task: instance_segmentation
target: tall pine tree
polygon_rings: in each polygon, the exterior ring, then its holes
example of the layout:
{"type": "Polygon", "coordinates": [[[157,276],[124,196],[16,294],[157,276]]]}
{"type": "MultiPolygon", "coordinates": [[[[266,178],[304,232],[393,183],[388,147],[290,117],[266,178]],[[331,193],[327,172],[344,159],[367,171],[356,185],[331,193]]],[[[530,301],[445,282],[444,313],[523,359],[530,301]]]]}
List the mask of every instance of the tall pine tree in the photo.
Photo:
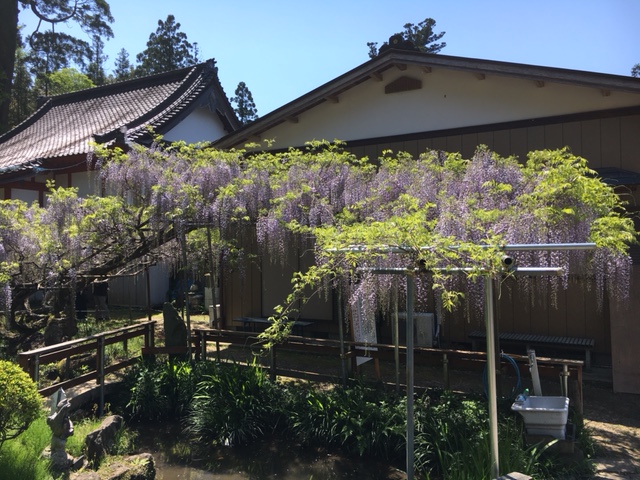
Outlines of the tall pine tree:
{"type": "Polygon", "coordinates": [[[56,68],[63,68],[74,64],[82,68],[89,57],[86,41],[54,30],[54,25],[58,23],[74,22],[89,36],[97,35],[103,38],[110,38],[114,36],[109,24],[114,21],[107,0],[1,0],[0,5],[0,133],[8,127],[8,119],[16,51],[19,46],[18,31],[20,8],[36,15],[40,21],[38,29],[29,36],[31,71],[36,72],[43,79],[56,68]],[[39,31],[42,24],[51,26],[51,30],[39,31]],[[67,61],[61,60],[61,56],[67,56],[67,61]]]}
{"type": "Polygon", "coordinates": [[[109,56],[104,55],[104,43],[99,36],[95,35],[93,38],[93,42],[91,50],[91,61],[88,66],[85,73],[96,86],[104,85],[107,81],[107,77],[104,68],[104,64],[108,57],[109,56]]]}
{"type": "Polygon", "coordinates": [[[115,68],[113,72],[113,76],[115,81],[124,81],[130,79],[134,77],[134,68],[129,59],[129,54],[123,47],[118,53],[115,60],[115,68]]]}
{"type": "Polygon", "coordinates": [[[239,83],[235,91],[235,96],[230,99],[231,102],[235,104],[234,110],[241,124],[246,125],[254,121],[258,118],[256,106],[250,91],[244,82],[239,82],[239,83]]]}
{"type": "Polygon", "coordinates": [[[179,30],[181,26],[175,19],[174,15],[168,15],[166,21],[159,20],[156,32],[151,34],[147,43],[147,48],[136,56],[137,61],[139,64],[135,72],[136,76],[142,76],[160,73],[185,67],[196,64],[197,54],[197,47],[194,47],[187,39],[187,35],[179,30]]]}

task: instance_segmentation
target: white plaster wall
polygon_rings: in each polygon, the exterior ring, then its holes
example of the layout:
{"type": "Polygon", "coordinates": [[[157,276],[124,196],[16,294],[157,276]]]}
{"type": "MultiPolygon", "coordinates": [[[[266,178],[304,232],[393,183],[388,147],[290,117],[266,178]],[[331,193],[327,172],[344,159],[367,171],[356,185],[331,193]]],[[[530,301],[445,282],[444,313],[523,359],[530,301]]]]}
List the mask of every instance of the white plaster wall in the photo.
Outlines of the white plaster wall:
{"type": "Polygon", "coordinates": [[[171,142],[174,141],[182,140],[188,143],[193,143],[217,140],[226,134],[222,122],[215,113],[210,111],[207,107],[202,107],[195,110],[186,118],[175,127],[164,135],[164,139],[171,142]]]}
{"type": "Polygon", "coordinates": [[[68,187],[70,186],[78,188],[78,197],[86,197],[90,195],[100,194],[96,190],[95,180],[97,173],[92,171],[82,171],[70,174],[55,175],[54,179],[56,187],[68,187]],[[69,181],[69,176],[72,179],[69,181]]]}
{"type": "Polygon", "coordinates": [[[93,171],[87,171],[83,172],[79,172],[71,174],[71,180],[72,186],[78,188],[78,197],[86,197],[90,195],[99,195],[100,192],[97,189],[96,182],[97,172],[93,171]]]}
{"type": "Polygon", "coordinates": [[[11,191],[11,198],[24,201],[28,204],[32,204],[34,202],[39,203],[39,195],[38,191],[32,190],[13,188],[11,191]]]}
{"type": "Polygon", "coordinates": [[[325,102],[298,116],[298,123],[286,122],[276,126],[261,136],[265,139],[275,139],[277,148],[293,145],[301,145],[310,140],[351,140],[464,127],[552,116],[640,104],[640,95],[615,92],[605,97],[599,89],[546,82],[543,87],[537,87],[533,81],[488,74],[483,81],[470,72],[434,68],[432,73],[425,73],[417,67],[409,67],[405,72],[394,68],[384,72],[382,81],[368,80],[340,95],[338,103],[325,102]],[[385,85],[404,75],[422,80],[422,89],[390,94],[384,94],[385,85]]]}
{"type": "MultiPolygon", "coordinates": [[[[146,281],[145,274],[142,273],[133,277],[112,278],[109,283],[110,288],[109,293],[109,304],[116,306],[128,306],[142,308],[146,307],[146,281]]],[[[149,273],[150,301],[152,306],[160,306],[164,303],[169,286],[170,271],[168,267],[163,265],[150,266],[149,273]]]]}

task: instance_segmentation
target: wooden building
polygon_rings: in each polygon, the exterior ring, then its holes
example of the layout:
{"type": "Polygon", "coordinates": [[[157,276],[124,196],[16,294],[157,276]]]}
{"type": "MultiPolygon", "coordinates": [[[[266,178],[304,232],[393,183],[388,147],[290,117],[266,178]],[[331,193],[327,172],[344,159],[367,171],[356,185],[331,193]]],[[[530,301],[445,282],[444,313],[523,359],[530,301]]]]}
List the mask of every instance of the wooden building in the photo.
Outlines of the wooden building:
{"type": "MultiPolygon", "coordinates": [[[[529,151],[567,147],[575,154],[586,158],[591,168],[600,172],[604,180],[613,184],[629,203],[630,213],[636,210],[640,180],[640,79],[621,76],[391,49],[216,142],[218,148],[241,147],[249,142],[273,139],[273,149],[302,146],[309,140],[343,140],[355,155],[376,158],[385,150],[406,151],[416,156],[429,149],[457,152],[470,159],[478,145],[483,144],[503,156],[515,155],[524,160],[529,151]]],[[[594,338],[594,361],[613,366],[616,390],[640,392],[640,374],[636,369],[633,354],[640,341],[640,322],[636,280],[629,305],[616,305],[605,302],[604,308],[598,310],[594,294],[577,281],[561,293],[557,309],[546,302],[523,301],[517,292],[502,296],[498,309],[499,327],[502,331],[594,338]]],[[[292,272],[312,262],[302,247],[298,252],[291,251],[290,264],[284,269],[273,268],[267,260],[241,283],[229,285],[225,292],[225,317],[230,320],[244,316],[269,316],[273,306],[282,301],[292,272]]],[[[482,319],[453,315],[442,323],[441,338],[449,344],[469,343],[469,332],[482,328],[482,319]]],[[[316,302],[304,310],[303,317],[313,319],[315,328],[335,335],[334,301],[316,302]]],[[[640,277],[640,265],[635,265],[633,277],[640,277]]]]}

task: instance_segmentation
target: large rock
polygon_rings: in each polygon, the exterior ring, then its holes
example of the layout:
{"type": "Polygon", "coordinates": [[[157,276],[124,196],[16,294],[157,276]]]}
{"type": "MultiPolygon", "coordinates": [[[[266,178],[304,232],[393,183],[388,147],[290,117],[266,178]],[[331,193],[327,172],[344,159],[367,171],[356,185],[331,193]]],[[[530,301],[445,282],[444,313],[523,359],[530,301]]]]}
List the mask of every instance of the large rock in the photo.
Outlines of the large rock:
{"type": "Polygon", "coordinates": [[[89,471],[70,475],[70,480],[154,480],[156,475],[155,467],[155,463],[152,455],[148,453],[143,453],[136,455],[130,456],[118,459],[107,465],[102,465],[97,472],[89,471]]]}
{"type": "Polygon", "coordinates": [[[123,418],[118,415],[112,415],[105,418],[99,427],[87,435],[85,439],[85,443],[87,448],[87,458],[91,465],[98,465],[103,458],[108,454],[112,453],[112,449],[114,445],[117,434],[123,425],[123,418]]]}

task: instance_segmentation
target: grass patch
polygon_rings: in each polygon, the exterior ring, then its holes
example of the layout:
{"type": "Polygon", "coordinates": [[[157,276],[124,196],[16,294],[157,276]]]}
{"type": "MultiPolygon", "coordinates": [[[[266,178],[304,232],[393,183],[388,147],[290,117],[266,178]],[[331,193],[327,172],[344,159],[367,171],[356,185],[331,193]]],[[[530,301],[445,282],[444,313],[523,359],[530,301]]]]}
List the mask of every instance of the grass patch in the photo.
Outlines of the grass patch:
{"type": "MultiPolygon", "coordinates": [[[[49,472],[47,460],[41,458],[42,452],[51,444],[51,431],[46,422],[46,411],[40,417],[34,421],[26,431],[16,438],[5,442],[0,450],[0,477],[13,480],[42,480],[61,479],[65,477],[61,475],[55,477],[49,472]]],[[[67,439],[66,451],[75,458],[84,454],[84,444],[86,435],[97,428],[103,419],[91,418],[85,418],[74,423],[74,434],[67,439]]],[[[115,455],[121,455],[126,454],[132,450],[134,442],[133,434],[125,428],[118,433],[113,453],[115,455]]]]}

